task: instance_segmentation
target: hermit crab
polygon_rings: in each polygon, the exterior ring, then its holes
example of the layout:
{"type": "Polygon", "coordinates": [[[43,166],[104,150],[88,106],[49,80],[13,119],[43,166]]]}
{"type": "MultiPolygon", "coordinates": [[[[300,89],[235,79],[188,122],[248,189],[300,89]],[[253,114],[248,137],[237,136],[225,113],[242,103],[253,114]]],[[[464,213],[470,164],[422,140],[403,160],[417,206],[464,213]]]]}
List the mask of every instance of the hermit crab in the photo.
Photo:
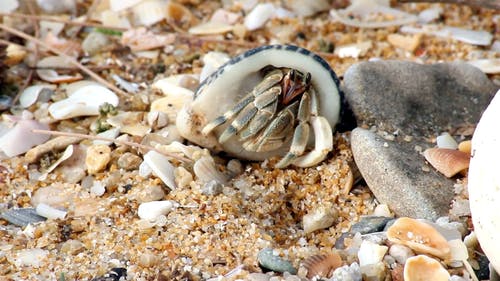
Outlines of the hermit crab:
{"type": "Polygon", "coordinates": [[[338,121],[341,103],[338,78],[327,62],[317,55],[305,49],[290,45],[269,45],[250,50],[230,60],[202,82],[196,92],[193,101],[182,109],[177,116],[176,124],[181,135],[190,141],[216,151],[223,151],[238,158],[250,160],[261,160],[275,156],[283,156],[275,167],[282,168],[291,165],[302,167],[309,167],[321,162],[333,148],[333,136],[332,131],[338,121]]]}

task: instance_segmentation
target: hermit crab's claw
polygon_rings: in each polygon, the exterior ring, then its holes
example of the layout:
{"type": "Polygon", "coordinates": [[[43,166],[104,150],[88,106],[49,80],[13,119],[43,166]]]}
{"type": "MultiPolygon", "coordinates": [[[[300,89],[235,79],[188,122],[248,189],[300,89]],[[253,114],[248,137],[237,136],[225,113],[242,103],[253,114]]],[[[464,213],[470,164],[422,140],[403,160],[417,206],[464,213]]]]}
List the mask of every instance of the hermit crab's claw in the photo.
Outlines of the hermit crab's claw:
{"type": "Polygon", "coordinates": [[[299,167],[308,167],[313,166],[324,160],[328,153],[332,150],[333,146],[333,135],[332,128],[327,119],[321,116],[314,116],[310,119],[313,129],[315,138],[315,142],[314,149],[306,154],[302,156],[295,159],[292,164],[299,167]]]}

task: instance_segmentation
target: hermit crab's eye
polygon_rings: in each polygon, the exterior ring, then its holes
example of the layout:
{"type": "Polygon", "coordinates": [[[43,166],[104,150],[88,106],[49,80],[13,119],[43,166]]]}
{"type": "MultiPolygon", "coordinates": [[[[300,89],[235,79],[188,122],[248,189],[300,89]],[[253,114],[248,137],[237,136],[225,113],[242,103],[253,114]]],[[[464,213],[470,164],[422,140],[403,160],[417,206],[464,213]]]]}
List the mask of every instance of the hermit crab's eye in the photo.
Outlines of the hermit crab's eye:
{"type": "Polygon", "coordinates": [[[305,167],[314,165],[322,161],[333,147],[332,129],[338,121],[340,107],[339,82],[334,72],[322,58],[302,48],[286,45],[271,45],[251,50],[231,60],[204,81],[196,93],[194,101],[179,113],[177,119],[177,127],[183,137],[200,145],[216,150],[222,150],[239,158],[253,160],[260,160],[275,156],[284,156],[275,166],[281,168],[291,165],[305,167]]]}

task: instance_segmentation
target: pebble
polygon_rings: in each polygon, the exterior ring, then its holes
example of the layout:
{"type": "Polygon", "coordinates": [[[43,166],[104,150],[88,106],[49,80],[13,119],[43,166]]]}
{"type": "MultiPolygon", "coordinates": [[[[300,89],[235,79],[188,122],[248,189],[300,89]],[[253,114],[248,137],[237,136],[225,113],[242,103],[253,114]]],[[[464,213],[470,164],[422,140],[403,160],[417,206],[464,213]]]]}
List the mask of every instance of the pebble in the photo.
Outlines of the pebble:
{"type": "Polygon", "coordinates": [[[304,215],[302,220],[304,232],[307,234],[312,232],[316,230],[327,228],[333,225],[334,221],[338,218],[338,211],[332,206],[327,205],[325,206],[320,206],[310,211],[308,214],[304,215]]]}
{"type": "Polygon", "coordinates": [[[361,128],[355,128],[351,134],[351,145],[354,158],[360,171],[371,190],[380,202],[388,205],[390,209],[400,216],[423,218],[433,220],[448,213],[450,204],[454,196],[453,184],[454,180],[448,179],[433,169],[425,172],[422,168],[425,164],[424,157],[419,155],[415,150],[416,141],[407,142],[403,141],[387,141],[375,133],[361,128]]]}
{"type": "Polygon", "coordinates": [[[355,262],[350,265],[345,265],[336,269],[333,274],[332,278],[328,279],[331,281],[361,281],[362,279],[362,274],[359,265],[355,262]]]}
{"type": "Polygon", "coordinates": [[[489,103],[498,87],[490,81],[486,75],[476,68],[466,63],[455,62],[426,65],[402,61],[380,61],[361,62],[352,66],[344,74],[344,86],[345,96],[354,113],[359,124],[377,125],[379,129],[389,132],[398,131],[403,134],[418,136],[431,136],[444,131],[448,128],[457,126],[466,122],[475,123],[479,120],[481,113],[489,103]]]}
{"type": "Polygon", "coordinates": [[[372,233],[375,232],[382,231],[387,223],[388,222],[393,218],[378,216],[364,216],[359,219],[361,220],[353,225],[352,226],[350,232],[354,234],[358,232],[362,234],[372,233]]]}
{"type": "Polygon", "coordinates": [[[136,170],[142,162],[142,158],[132,153],[128,152],[126,152],[119,157],[117,161],[118,167],[129,171],[136,170]]]}
{"type": "Polygon", "coordinates": [[[270,275],[263,273],[251,273],[247,276],[247,280],[250,281],[269,281],[271,277],[270,275]]]}
{"type": "Polygon", "coordinates": [[[158,185],[148,185],[143,188],[133,188],[131,193],[130,194],[131,198],[135,199],[136,200],[140,203],[142,203],[161,200],[165,195],[165,193],[162,187],[158,185]]]}
{"type": "Polygon", "coordinates": [[[112,268],[110,271],[103,275],[92,279],[92,281],[113,281],[126,280],[127,278],[127,270],[126,268],[116,267],[117,268],[112,268]]]}
{"type": "Polygon", "coordinates": [[[32,248],[34,249],[23,249],[18,251],[16,256],[15,257],[13,262],[17,267],[21,267],[28,266],[37,268],[41,266],[44,262],[44,259],[49,255],[49,251],[37,248],[32,248]]]}
{"type": "Polygon", "coordinates": [[[65,203],[71,203],[77,195],[75,191],[71,188],[65,185],[54,184],[46,187],[42,187],[35,191],[31,199],[31,205],[35,207],[42,203],[55,207],[65,207],[65,203]]]}
{"type": "Polygon", "coordinates": [[[201,189],[202,194],[209,196],[215,196],[222,193],[223,189],[223,185],[215,180],[210,180],[212,181],[207,182],[203,185],[202,190],[201,189]]]}
{"type": "Polygon", "coordinates": [[[364,265],[360,268],[363,278],[363,280],[370,281],[384,281],[386,276],[386,268],[384,263],[382,262],[377,262],[379,263],[364,265]]]}
{"type": "Polygon", "coordinates": [[[105,169],[111,158],[111,150],[109,146],[105,145],[97,144],[99,145],[93,145],[88,148],[85,163],[89,174],[95,174],[105,169]]]}
{"type": "Polygon", "coordinates": [[[274,254],[274,250],[270,248],[265,248],[258,252],[257,258],[260,266],[271,271],[278,272],[288,272],[293,274],[297,274],[297,269],[294,268],[290,261],[284,259],[279,256],[274,254]]]}
{"type": "Polygon", "coordinates": [[[363,266],[368,265],[374,265],[380,263],[388,250],[388,246],[382,246],[366,240],[364,240],[361,244],[358,254],[359,265],[363,268],[363,266]]]}
{"type": "Polygon", "coordinates": [[[404,265],[407,259],[415,255],[415,254],[410,248],[400,244],[393,244],[389,249],[389,255],[393,257],[396,261],[398,263],[404,265]]]}
{"type": "Polygon", "coordinates": [[[84,52],[89,54],[92,55],[99,53],[101,50],[109,45],[109,41],[108,37],[104,34],[100,32],[90,32],[83,41],[82,44],[82,48],[84,52]]]}
{"type": "Polygon", "coordinates": [[[75,255],[81,252],[85,249],[85,245],[80,241],[79,240],[69,239],[62,244],[61,248],[61,252],[64,253],[72,255],[75,255]]]}

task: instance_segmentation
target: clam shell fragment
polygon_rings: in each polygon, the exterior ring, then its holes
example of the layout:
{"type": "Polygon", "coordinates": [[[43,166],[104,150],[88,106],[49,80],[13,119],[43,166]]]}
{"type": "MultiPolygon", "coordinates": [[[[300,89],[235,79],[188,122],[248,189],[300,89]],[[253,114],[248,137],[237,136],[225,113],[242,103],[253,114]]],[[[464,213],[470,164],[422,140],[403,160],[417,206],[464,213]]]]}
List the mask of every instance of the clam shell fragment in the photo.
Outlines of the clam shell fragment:
{"type": "Polygon", "coordinates": [[[453,149],[441,148],[431,148],[424,151],[424,156],[427,161],[437,170],[444,175],[449,178],[466,169],[469,167],[470,157],[467,153],[457,150],[453,149]]]}
{"type": "Polygon", "coordinates": [[[417,255],[419,256],[412,257],[407,260],[404,267],[404,281],[427,281],[431,280],[436,281],[449,281],[450,275],[442,266],[438,261],[434,259],[424,255],[417,255]]]}
{"type": "Polygon", "coordinates": [[[388,240],[394,243],[406,245],[413,250],[418,253],[430,254],[443,259],[447,259],[450,255],[450,247],[446,239],[434,228],[429,224],[407,217],[402,217],[394,221],[396,222],[387,229],[387,236],[388,240]]]}
{"type": "Polygon", "coordinates": [[[342,260],[339,254],[335,253],[330,253],[326,254],[313,255],[302,262],[303,267],[307,269],[307,273],[306,277],[310,279],[316,276],[323,277],[328,277],[331,272],[342,265],[342,260]]]}

